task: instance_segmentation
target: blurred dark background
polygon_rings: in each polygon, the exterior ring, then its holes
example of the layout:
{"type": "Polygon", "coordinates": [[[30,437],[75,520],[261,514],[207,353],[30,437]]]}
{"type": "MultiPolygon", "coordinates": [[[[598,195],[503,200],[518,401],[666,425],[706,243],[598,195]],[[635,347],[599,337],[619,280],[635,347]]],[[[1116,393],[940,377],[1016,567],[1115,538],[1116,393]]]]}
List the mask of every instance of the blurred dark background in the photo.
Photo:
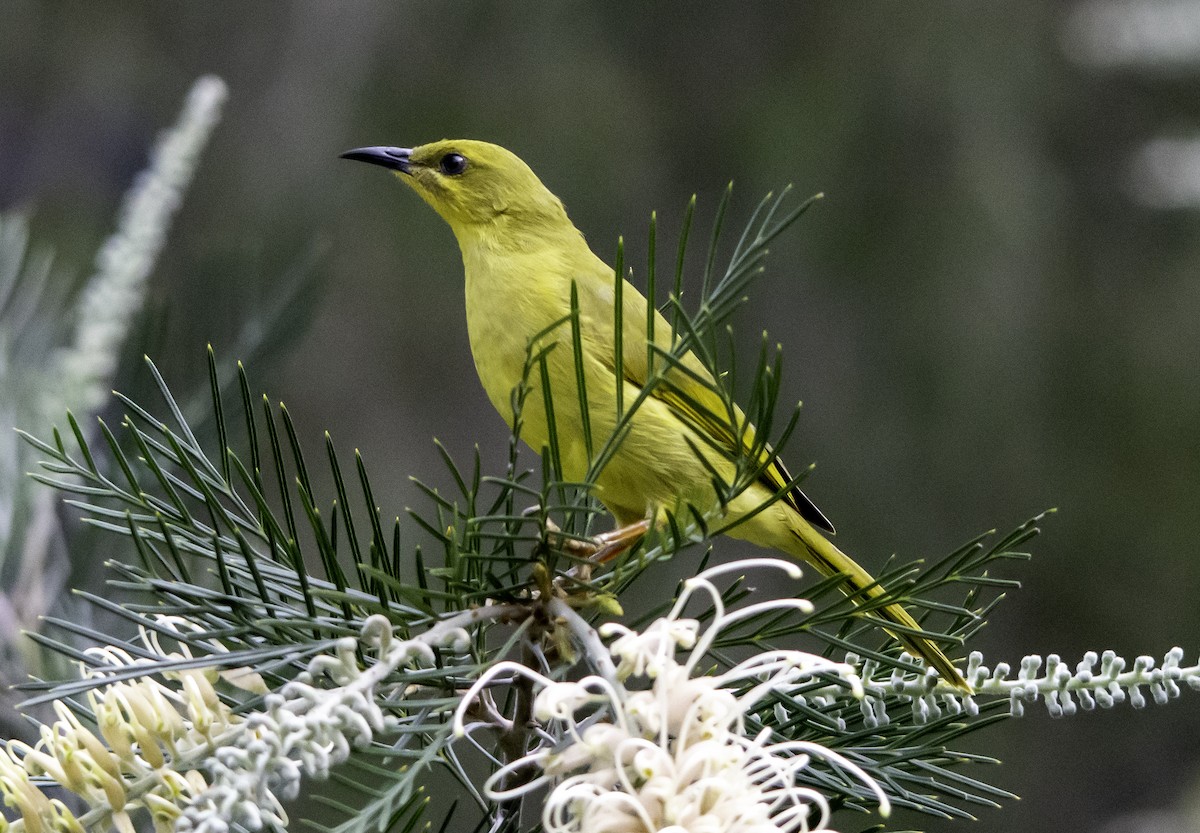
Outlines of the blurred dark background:
{"type": "MultiPolygon", "coordinates": [[[[58,263],[87,267],[158,129],[170,124],[192,80],[214,72],[230,85],[230,102],[154,276],[152,353],[169,380],[182,389],[203,382],[205,343],[221,348],[249,306],[270,302],[284,277],[317,251],[321,296],[285,351],[249,369],[257,385],[287,403],[317,454],[326,427],[342,449],[361,448],[386,515],[419,498],[407,477],[446,481],[431,437],[465,460],[477,442],[489,462],[502,459],[507,432],[477,384],[466,340],[458,249],[443,222],[380,171],[337,159],[349,147],[463,136],[497,141],[522,155],[560,197],[599,253],[608,256],[625,233],[631,264],[640,265],[651,209],[671,241],[688,195],[699,192],[703,233],[722,186],[736,181],[731,227],[739,226],[760,194],[786,183],[828,197],[778,243],[741,323],[750,339],[764,327],[786,347],[788,393],[806,404],[792,460],[819,464],[806,489],[839,527],[838,544],[872,567],[888,556],[939,556],[988,527],[1006,529],[1055,506],[1031,563],[1009,571],[1023,580],[977,643],[990,663],[1057,651],[1073,664],[1087,648],[1158,656],[1177,643],[1194,659],[1200,627],[1200,144],[1200,2],[683,4],[652,11],[637,3],[430,4],[378,2],[51,4],[12,0],[0,31],[0,209],[32,207],[35,236],[58,247],[58,263]]],[[[1170,708],[1122,709],[1053,722],[1039,708],[968,743],[1006,765],[981,774],[1024,797],[998,811],[983,809],[973,831],[1078,829],[1166,833],[1198,829],[1200,699],[1188,693],[1170,708]]],[[[914,819],[931,832],[962,826],[914,819]]]]}

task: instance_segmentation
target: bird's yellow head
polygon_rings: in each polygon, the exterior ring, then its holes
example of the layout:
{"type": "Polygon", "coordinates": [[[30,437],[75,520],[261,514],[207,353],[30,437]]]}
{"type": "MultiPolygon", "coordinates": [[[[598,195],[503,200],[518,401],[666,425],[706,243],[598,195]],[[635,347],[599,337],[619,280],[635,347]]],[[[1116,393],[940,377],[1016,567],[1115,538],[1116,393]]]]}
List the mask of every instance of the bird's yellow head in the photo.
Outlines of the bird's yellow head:
{"type": "Polygon", "coordinates": [[[411,148],[381,146],[358,148],[341,155],[346,158],[379,165],[394,171],[401,180],[415,191],[449,224],[462,242],[484,229],[491,230],[498,226],[516,224],[525,230],[541,227],[552,228],[569,221],[562,204],[519,157],[502,147],[481,141],[464,139],[438,141],[411,148]]]}

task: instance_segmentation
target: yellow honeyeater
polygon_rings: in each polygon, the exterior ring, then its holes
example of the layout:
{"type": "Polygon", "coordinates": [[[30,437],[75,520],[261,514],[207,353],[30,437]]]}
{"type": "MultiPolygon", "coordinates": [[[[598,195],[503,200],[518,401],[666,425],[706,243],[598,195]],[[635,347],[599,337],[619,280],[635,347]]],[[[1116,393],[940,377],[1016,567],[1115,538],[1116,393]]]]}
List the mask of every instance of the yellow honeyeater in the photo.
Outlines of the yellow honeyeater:
{"type": "MultiPolygon", "coordinates": [[[[582,480],[591,463],[584,438],[577,364],[581,364],[591,435],[604,440],[616,429],[619,378],[626,407],[635,401],[648,377],[647,300],[632,284],[622,284],[622,346],[618,373],[614,315],[614,270],[592,252],[560,202],[521,159],[501,146],[473,140],[445,140],[410,148],[378,146],[350,150],[342,156],[391,169],[448,223],[459,243],[464,264],[467,329],[478,374],[490,401],[512,426],[512,392],[524,379],[530,341],[537,336],[544,346],[557,344],[545,354],[563,476],[582,480]],[[577,295],[582,361],[577,363],[571,326],[560,324],[570,316],[572,285],[577,295]]],[[[669,384],[658,385],[634,412],[627,434],[595,479],[595,495],[623,526],[689,505],[705,512],[717,503],[711,470],[732,477],[737,442],[752,443],[753,427],[731,424],[730,416],[708,384],[712,376],[696,357],[688,353],[668,374],[669,384]]],[[[862,605],[885,594],[873,577],[821,534],[834,531],[825,517],[799,489],[794,489],[727,533],[806,561],[826,576],[845,575],[843,590],[862,605]]],[[[914,632],[920,627],[901,604],[892,603],[871,611],[912,653],[921,657],[952,685],[968,686],[938,645],[914,632]]],[[[774,464],[724,509],[727,523],[758,509],[791,480],[781,464],[774,464]]],[[[541,386],[534,376],[522,412],[522,438],[538,452],[547,444],[549,433],[541,386]]],[[[671,350],[672,326],[656,312],[652,340],[665,351],[671,350]]]]}

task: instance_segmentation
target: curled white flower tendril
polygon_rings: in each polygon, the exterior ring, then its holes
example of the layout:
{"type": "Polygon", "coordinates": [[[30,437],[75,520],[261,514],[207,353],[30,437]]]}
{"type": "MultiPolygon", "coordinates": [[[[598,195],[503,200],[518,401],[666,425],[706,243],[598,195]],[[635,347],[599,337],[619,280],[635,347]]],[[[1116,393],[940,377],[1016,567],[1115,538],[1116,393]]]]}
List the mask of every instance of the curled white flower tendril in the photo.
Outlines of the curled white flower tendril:
{"type": "Polygon", "coordinates": [[[744,720],[776,689],[786,690],[821,674],[843,693],[862,696],[863,686],[850,665],[797,651],[769,651],[716,675],[695,675],[695,670],[722,629],[757,614],[784,609],[812,610],[807,600],[785,599],[727,611],[713,578],[735,570],[769,566],[799,576],[794,564],[768,558],[710,569],[687,582],[670,614],[638,632],[616,623],[600,627],[600,635],[613,638],[607,650],[618,663],[615,680],[593,675],[573,682],[555,682],[515,662],[500,663],[484,674],[467,694],[456,715],[456,731],[466,731],[463,718],[474,701],[501,676],[523,676],[537,688],[532,711],[553,740],[498,769],[483,787],[487,797],[502,802],[549,785],[542,821],[547,833],[591,833],[601,831],[632,830],[708,833],[804,833],[827,830],[830,808],[824,795],[797,782],[801,773],[816,761],[863,783],[876,798],[882,815],[891,809],[885,793],[863,770],[832,751],[810,742],[772,742],[769,730],[748,737],[744,720]],[[708,627],[681,614],[698,592],[706,596],[714,611],[708,627]],[[645,688],[627,689],[626,683],[636,680],[650,684],[645,688]]]}

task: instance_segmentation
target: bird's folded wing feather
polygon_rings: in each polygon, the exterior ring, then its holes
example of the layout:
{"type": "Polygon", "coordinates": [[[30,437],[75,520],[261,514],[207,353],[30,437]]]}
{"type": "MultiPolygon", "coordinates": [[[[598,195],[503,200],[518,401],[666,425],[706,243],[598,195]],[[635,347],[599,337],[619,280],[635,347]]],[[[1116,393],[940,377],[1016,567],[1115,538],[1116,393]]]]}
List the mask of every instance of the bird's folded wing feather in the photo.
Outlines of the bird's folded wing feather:
{"type": "MultiPolygon", "coordinates": [[[[675,415],[717,451],[731,460],[757,454],[757,462],[764,467],[757,481],[774,494],[787,490],[781,499],[812,525],[832,534],[834,527],[825,516],[798,487],[787,488],[794,480],[768,444],[756,443],[755,428],[735,405],[732,416],[716,389],[717,383],[701,361],[693,353],[689,352],[676,359],[660,358],[671,365],[647,394],[668,406],[675,415]]],[[[625,381],[639,388],[645,388],[649,374],[646,326],[646,300],[630,283],[623,287],[623,324],[622,375],[625,381]]],[[[672,330],[668,321],[656,310],[654,329],[655,352],[661,356],[671,354],[672,330]]],[[[604,351],[600,357],[611,369],[615,361],[615,353],[604,351]]],[[[606,326],[611,331],[613,323],[610,317],[606,326]]]]}

